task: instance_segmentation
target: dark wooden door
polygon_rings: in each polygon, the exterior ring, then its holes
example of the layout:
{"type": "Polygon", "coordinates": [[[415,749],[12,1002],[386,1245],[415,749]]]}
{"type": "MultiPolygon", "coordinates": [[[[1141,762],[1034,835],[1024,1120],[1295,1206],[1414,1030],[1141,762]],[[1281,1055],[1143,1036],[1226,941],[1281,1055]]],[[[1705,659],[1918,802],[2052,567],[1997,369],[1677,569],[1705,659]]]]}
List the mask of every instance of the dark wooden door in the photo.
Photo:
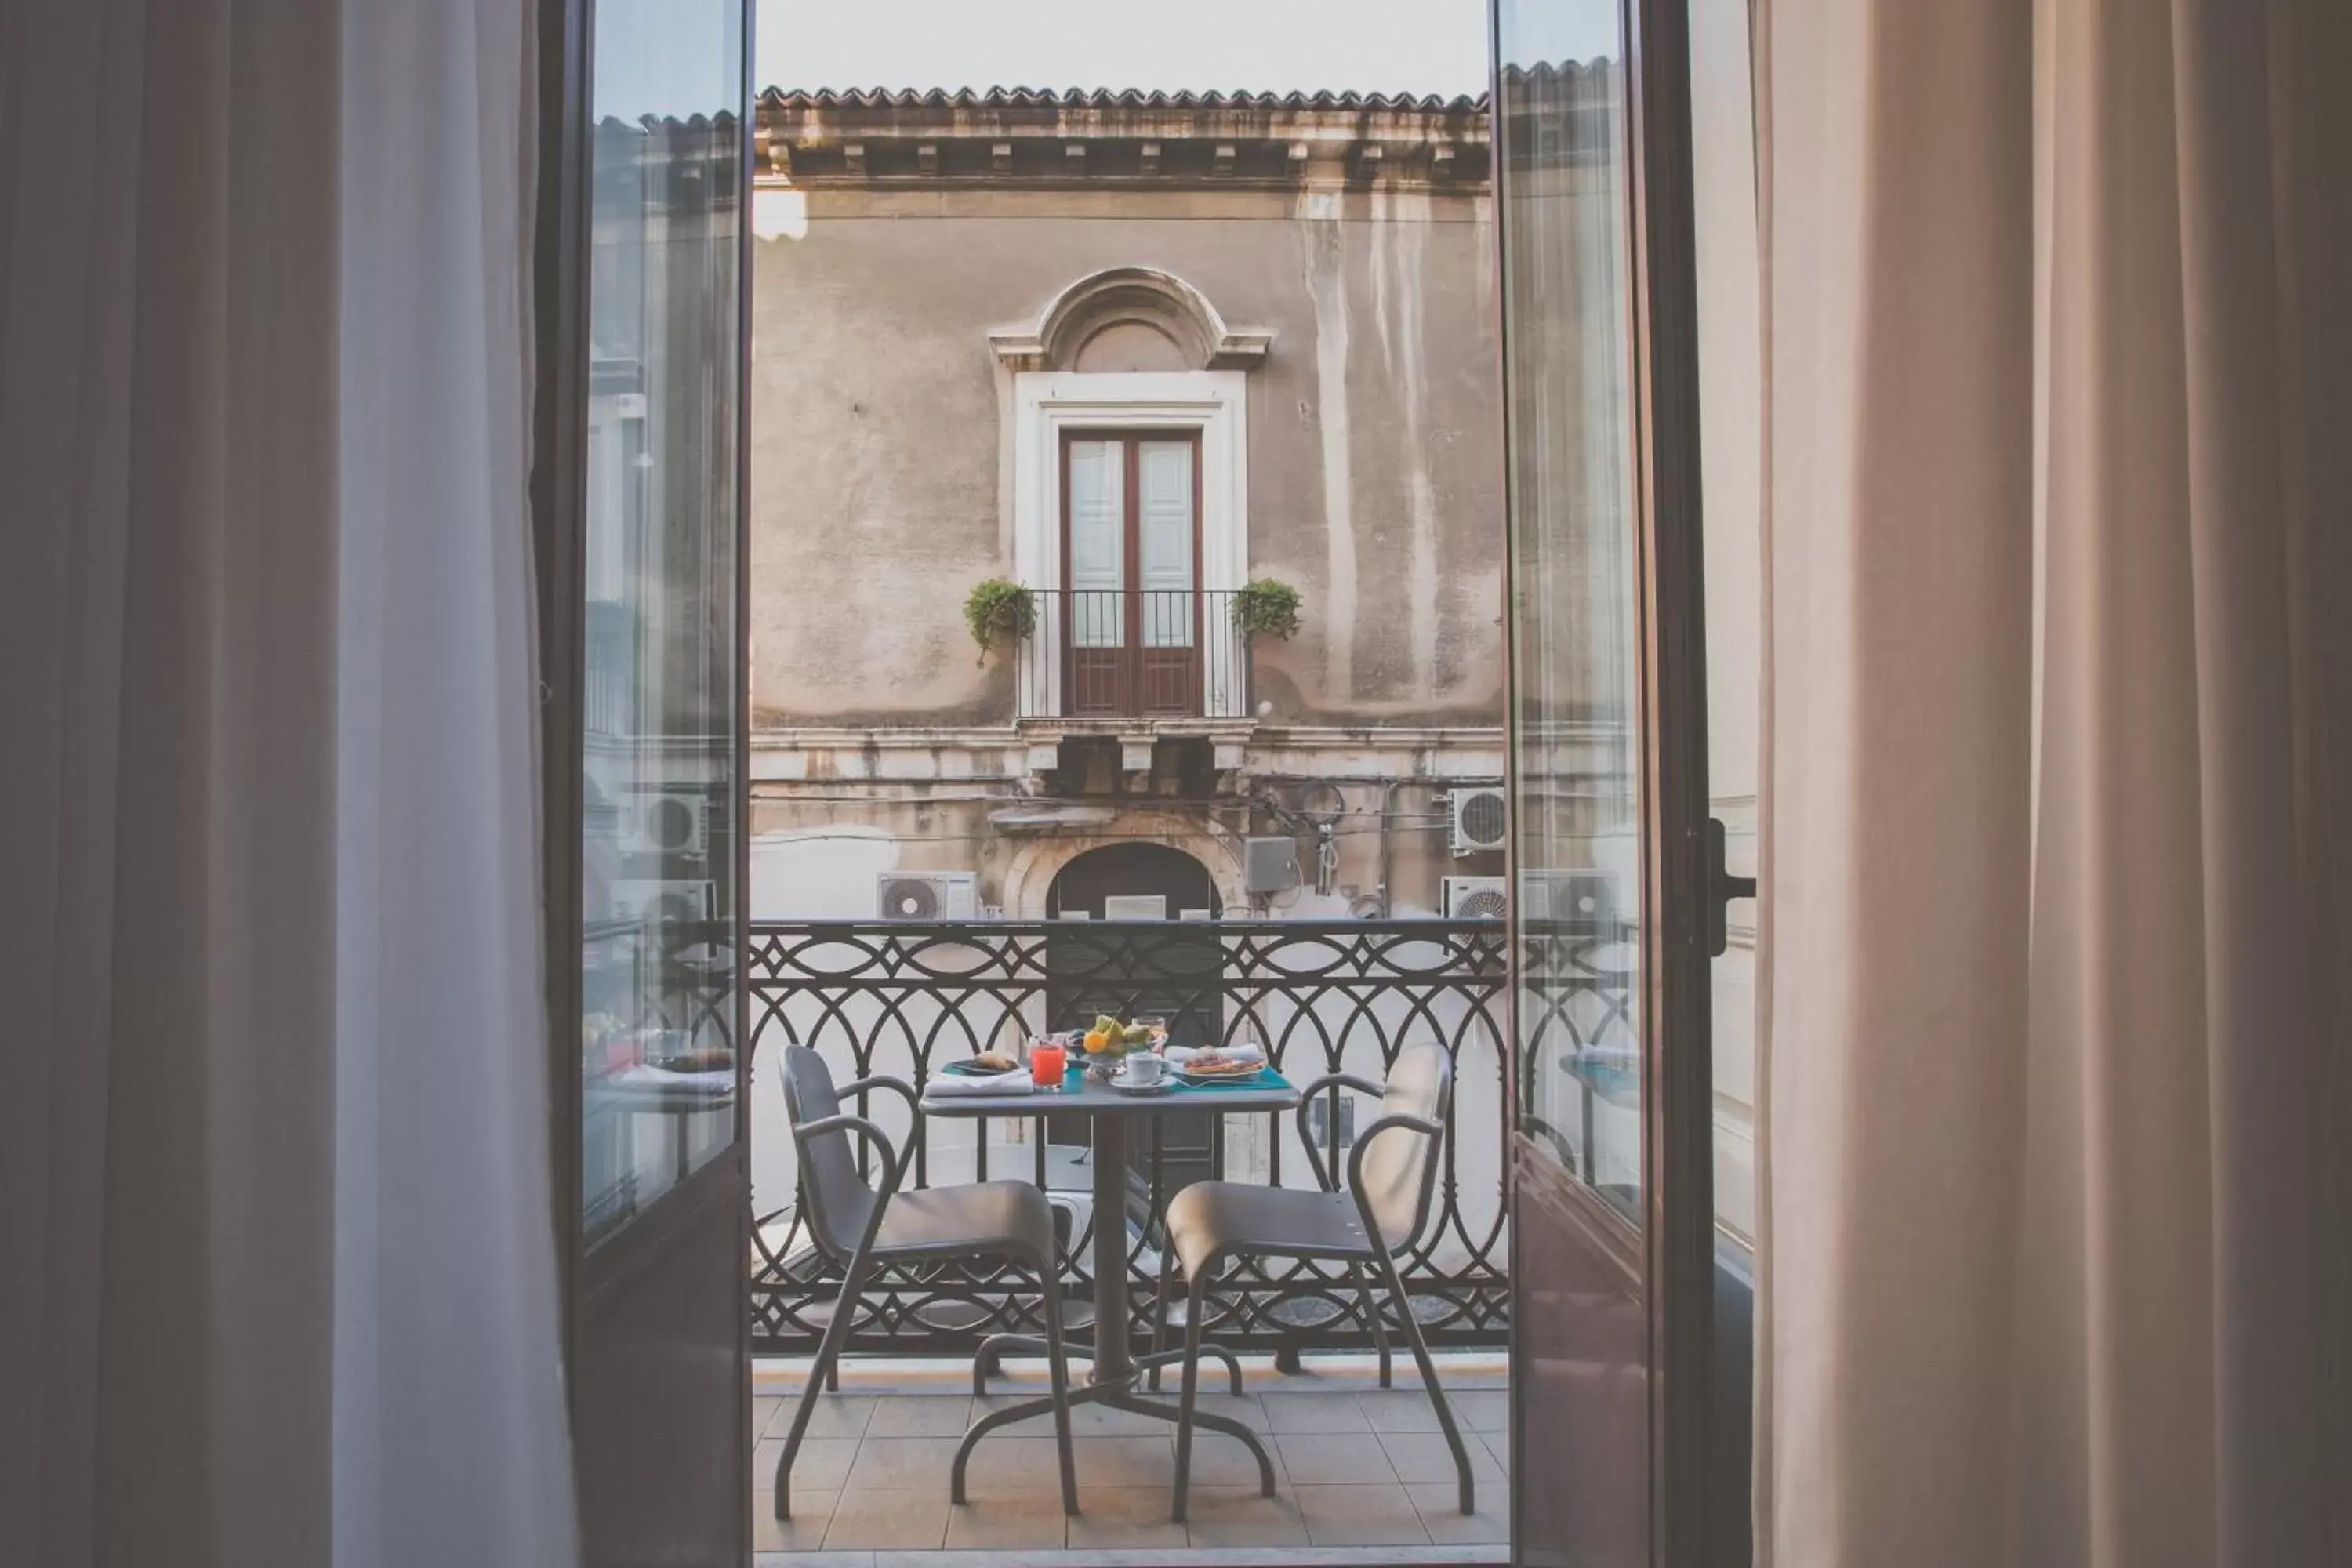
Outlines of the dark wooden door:
{"type": "Polygon", "coordinates": [[[1203,604],[1199,589],[1200,445],[1197,431],[1129,433],[1088,431],[1066,434],[1062,449],[1066,711],[1073,717],[1196,717],[1204,710],[1202,679],[1203,604]]]}
{"type": "Polygon", "coordinates": [[[547,774],[555,1160],[566,1272],[564,1342],[584,1562],[602,1568],[749,1563],[748,1164],[744,1139],[744,1004],[737,969],[745,937],[744,411],[749,0],[572,0],[550,4],[544,124],[551,150],[542,207],[541,541],[543,666],[548,682],[547,774]]]}
{"type": "Polygon", "coordinates": [[[1682,0],[1496,0],[1496,192],[1502,280],[1511,631],[1513,1023],[1513,1533],[1516,1562],[1589,1568],[1704,1568],[1720,1560],[1713,1467],[1716,1369],[1710,957],[1725,884],[1707,853],[1706,742],[1686,37],[1682,0]],[[1566,879],[1609,892],[1582,910],[1530,896],[1566,879]]]}

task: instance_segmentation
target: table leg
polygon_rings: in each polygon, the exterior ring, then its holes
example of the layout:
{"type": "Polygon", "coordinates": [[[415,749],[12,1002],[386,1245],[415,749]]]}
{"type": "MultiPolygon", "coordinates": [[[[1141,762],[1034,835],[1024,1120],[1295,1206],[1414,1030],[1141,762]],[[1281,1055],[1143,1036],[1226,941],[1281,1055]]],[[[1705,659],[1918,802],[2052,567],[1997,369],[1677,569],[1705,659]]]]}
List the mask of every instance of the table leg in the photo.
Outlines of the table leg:
{"type": "Polygon", "coordinates": [[[1127,1239],[1125,1232],[1125,1205],[1129,1183],[1128,1118],[1097,1113],[1091,1120],[1094,1233],[1093,1246],[1095,1349],[1090,1383],[1114,1388],[1132,1382],[1135,1373],[1129,1339],[1127,1239]]]}
{"type": "MultiPolygon", "coordinates": [[[[1137,1395],[1131,1386],[1139,1375],[1130,1336],[1125,1205],[1129,1182],[1128,1117],[1098,1114],[1091,1118],[1094,1214],[1095,1345],[1088,1385],[1069,1389],[1070,1405],[1096,1403],[1173,1424],[1181,1417],[1177,1406],[1137,1395]]],[[[1051,1400],[1038,1398],[1000,1407],[975,1419],[962,1437],[950,1468],[950,1495],[955,1503],[964,1502],[968,1459],[978,1440],[992,1429],[1051,1411],[1051,1400]]],[[[1259,1468],[1262,1495],[1272,1497],[1276,1491],[1275,1468],[1263,1441],[1244,1421],[1196,1409],[1192,1419],[1197,1427],[1232,1436],[1249,1448],[1259,1468]]],[[[1203,1346],[1225,1360],[1233,1374],[1234,1394],[1242,1393],[1239,1364],[1223,1350],[1203,1346]]],[[[1146,1362],[1173,1360],[1180,1352],[1145,1357],[1146,1362]]]]}

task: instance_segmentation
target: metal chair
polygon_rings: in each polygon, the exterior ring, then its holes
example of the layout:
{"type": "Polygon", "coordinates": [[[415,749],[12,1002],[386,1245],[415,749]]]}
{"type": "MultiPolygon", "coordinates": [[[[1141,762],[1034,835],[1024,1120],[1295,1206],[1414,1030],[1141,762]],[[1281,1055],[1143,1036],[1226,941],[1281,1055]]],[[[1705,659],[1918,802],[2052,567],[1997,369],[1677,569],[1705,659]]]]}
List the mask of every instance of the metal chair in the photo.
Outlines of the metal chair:
{"type": "Polygon", "coordinates": [[[1382,1085],[1352,1075],[1332,1074],[1306,1087],[1296,1114],[1319,1192],[1213,1181],[1189,1185],[1169,1201],[1154,1350],[1165,1341],[1172,1268],[1181,1260],[1188,1289],[1172,1520],[1185,1520],[1202,1329],[1211,1283],[1219,1264],[1238,1257],[1274,1257],[1342,1263],[1364,1297],[1364,1313],[1386,1364],[1386,1339],[1365,1286],[1363,1270],[1377,1269],[1383,1278],[1457,1467],[1459,1505],[1465,1515],[1475,1511],[1471,1462],[1398,1270],[1395,1256],[1410,1249],[1427,1223],[1435,1187],[1439,1151],[1452,1102],[1451,1059],[1437,1044],[1420,1044],[1402,1051],[1382,1085]],[[1343,1192],[1307,1133],[1307,1114],[1316,1094],[1339,1085],[1381,1097],[1381,1114],[1356,1136],[1343,1192]]]}
{"type": "Polygon", "coordinates": [[[1043,1191],[1026,1182],[999,1181],[900,1192],[908,1157],[874,1121],[841,1110],[841,1096],[876,1088],[903,1095],[919,1127],[920,1100],[905,1081],[879,1074],[836,1087],[829,1068],[814,1049],[793,1045],[783,1051],[782,1078],[789,1119],[794,1131],[800,1195],[813,1239],[825,1256],[844,1268],[842,1287],[777,1465],[773,1485],[775,1517],[790,1518],[789,1474],[821,1392],[836,1366],[863,1288],[881,1267],[1002,1254],[1033,1268],[1039,1280],[1065,1512],[1077,1513],[1055,1227],[1053,1211],[1043,1191]],[[848,1140],[852,1133],[878,1152],[883,1180],[877,1190],[859,1174],[848,1140]]]}

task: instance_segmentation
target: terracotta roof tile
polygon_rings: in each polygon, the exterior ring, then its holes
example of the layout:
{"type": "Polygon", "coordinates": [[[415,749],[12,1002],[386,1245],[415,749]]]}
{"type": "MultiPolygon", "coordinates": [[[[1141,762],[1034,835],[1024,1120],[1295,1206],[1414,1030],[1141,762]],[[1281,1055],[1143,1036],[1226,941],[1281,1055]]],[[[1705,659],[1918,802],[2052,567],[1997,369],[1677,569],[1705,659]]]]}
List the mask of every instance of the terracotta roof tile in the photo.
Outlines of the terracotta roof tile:
{"type": "Polygon", "coordinates": [[[1414,111],[1438,113],[1470,113],[1486,108],[1486,94],[1454,96],[1318,91],[1313,93],[1159,91],[991,87],[984,91],[906,89],[791,89],[772,87],[761,91],[759,101],[767,106],[824,109],[929,108],[982,109],[1168,109],[1414,111]]]}

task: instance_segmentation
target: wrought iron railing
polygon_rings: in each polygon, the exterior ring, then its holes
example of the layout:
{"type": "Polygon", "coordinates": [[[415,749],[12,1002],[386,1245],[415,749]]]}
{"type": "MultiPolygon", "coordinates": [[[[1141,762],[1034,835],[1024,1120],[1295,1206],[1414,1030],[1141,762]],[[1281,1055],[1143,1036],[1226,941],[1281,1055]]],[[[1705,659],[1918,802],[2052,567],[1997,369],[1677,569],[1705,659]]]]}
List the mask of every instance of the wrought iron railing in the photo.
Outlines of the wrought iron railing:
{"type": "MultiPolygon", "coordinates": [[[[816,1047],[842,1079],[888,1072],[919,1084],[947,1062],[1043,1029],[1076,1026],[1098,1013],[1164,1015],[1177,1044],[1256,1041],[1295,1083],[1339,1069],[1377,1079],[1407,1044],[1433,1039],[1454,1057],[1457,1087],[1432,1221],[1402,1263],[1415,1313],[1435,1343],[1498,1347],[1507,1338],[1506,938],[1497,921],[1240,921],[1207,922],[806,922],[754,925],[750,953],[755,1125],[783,1126],[773,1055],[787,1042],[816,1047]]],[[[1205,1174],[1311,1187],[1315,1179],[1291,1118],[1202,1112],[1190,1130],[1184,1115],[1158,1118],[1125,1215],[1136,1331],[1148,1332],[1157,1285],[1157,1215],[1173,1190],[1205,1174]]],[[[1021,1175],[1049,1189],[1067,1220],[1061,1288],[1075,1303],[1088,1298],[1092,1215],[1085,1200],[1083,1128],[1043,1114],[1016,1121],[929,1123],[914,1128],[909,1184],[1021,1175]]],[[[866,1290],[849,1343],[857,1350],[936,1354],[968,1349],[991,1331],[1033,1325],[1034,1293],[992,1259],[889,1274],[866,1290]]],[[[1310,1265],[1276,1261],[1233,1271],[1217,1284],[1214,1337],[1234,1349],[1283,1352],[1371,1344],[1345,1278],[1310,1265]]],[[[839,1281],[812,1247],[790,1202],[758,1216],[751,1304],[755,1346],[763,1354],[811,1351],[833,1308],[839,1281]]],[[[1550,1038],[1570,1052],[1628,1017],[1619,978],[1600,972],[1558,980],[1540,1012],[1550,1038]]],[[[1344,1151],[1354,1121],[1351,1094],[1330,1090],[1308,1127],[1325,1152],[1344,1151]]],[[[874,1095],[862,1110],[898,1132],[908,1125],[894,1096],[874,1095]]]]}
{"type": "Polygon", "coordinates": [[[1016,683],[1022,718],[1145,719],[1242,717],[1249,711],[1249,641],[1234,619],[1234,593],[1229,591],[1113,589],[1031,590],[1036,623],[1016,653],[1016,683]]]}

